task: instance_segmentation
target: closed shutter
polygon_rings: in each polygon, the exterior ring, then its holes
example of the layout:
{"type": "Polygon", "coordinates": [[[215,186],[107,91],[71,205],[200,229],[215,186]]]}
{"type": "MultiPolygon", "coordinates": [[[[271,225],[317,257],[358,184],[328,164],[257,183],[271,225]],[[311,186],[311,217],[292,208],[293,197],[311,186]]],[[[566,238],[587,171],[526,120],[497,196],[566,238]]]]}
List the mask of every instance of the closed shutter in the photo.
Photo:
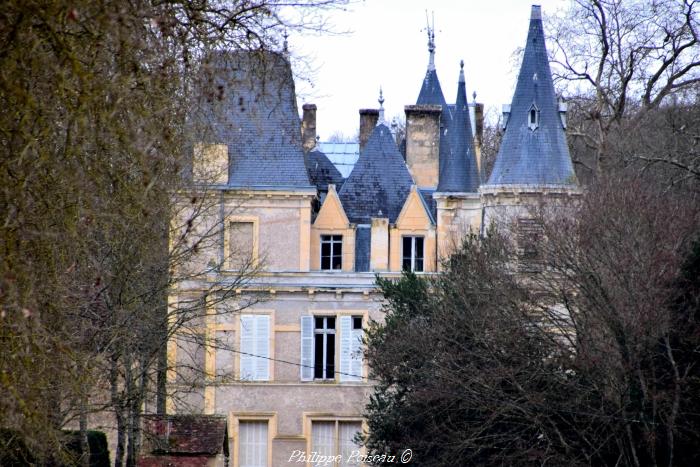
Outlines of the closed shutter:
{"type": "Polygon", "coordinates": [[[312,381],[314,374],[314,350],[313,346],[314,332],[314,320],[313,316],[301,316],[301,358],[300,377],[302,381],[312,381]]]}
{"type": "Polygon", "coordinates": [[[340,380],[344,382],[351,381],[362,381],[362,329],[353,329],[352,322],[354,317],[348,316],[340,316],[340,330],[341,334],[340,341],[340,380]]]}
{"type": "Polygon", "coordinates": [[[361,381],[363,372],[363,349],[362,347],[363,329],[353,329],[351,341],[352,342],[351,353],[351,373],[357,376],[353,379],[356,381],[361,381]]]}
{"type": "Polygon", "coordinates": [[[270,379],[269,369],[270,365],[269,357],[270,357],[269,347],[270,337],[270,315],[260,315],[256,317],[255,341],[256,345],[256,353],[259,357],[255,359],[255,374],[254,379],[260,381],[266,381],[270,379]]]}
{"type": "Polygon", "coordinates": [[[241,354],[240,359],[240,379],[246,380],[250,380],[254,379],[255,373],[255,357],[257,349],[255,335],[255,315],[240,315],[241,332],[240,349],[241,354]]]}
{"type": "Polygon", "coordinates": [[[352,369],[352,316],[340,316],[340,381],[353,381],[357,379],[350,375],[353,374],[352,369]]]}
{"type": "Polygon", "coordinates": [[[241,339],[240,378],[246,380],[255,380],[260,381],[269,380],[269,356],[270,320],[270,315],[241,315],[240,319],[241,325],[241,339]]]}

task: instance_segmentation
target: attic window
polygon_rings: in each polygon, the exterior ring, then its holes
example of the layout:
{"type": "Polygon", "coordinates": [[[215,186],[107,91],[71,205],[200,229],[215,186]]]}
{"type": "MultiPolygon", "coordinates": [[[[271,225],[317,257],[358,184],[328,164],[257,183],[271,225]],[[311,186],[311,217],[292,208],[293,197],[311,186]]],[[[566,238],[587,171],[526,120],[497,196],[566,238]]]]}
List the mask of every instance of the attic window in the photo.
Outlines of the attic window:
{"type": "Polygon", "coordinates": [[[540,113],[538,108],[533,104],[530,109],[528,113],[528,125],[530,129],[534,131],[534,130],[538,128],[539,124],[539,119],[540,113]]]}

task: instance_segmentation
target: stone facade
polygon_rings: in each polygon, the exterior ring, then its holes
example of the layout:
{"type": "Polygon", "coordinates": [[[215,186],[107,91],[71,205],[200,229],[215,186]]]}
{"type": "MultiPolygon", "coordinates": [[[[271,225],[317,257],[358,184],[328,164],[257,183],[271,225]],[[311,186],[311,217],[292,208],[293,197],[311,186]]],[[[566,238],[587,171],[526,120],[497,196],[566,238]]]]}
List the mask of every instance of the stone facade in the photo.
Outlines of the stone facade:
{"type": "MultiPolygon", "coordinates": [[[[480,187],[479,144],[469,114],[483,115],[483,106],[466,102],[464,74],[460,70],[457,105],[446,105],[434,66],[432,30],[429,66],[416,105],[407,106],[406,152],[404,161],[380,110],[361,109],[360,156],[350,175],[341,181],[315,143],[316,107],[308,103],[300,120],[293,97],[293,83],[280,79],[282,101],[276,102],[239,97],[249,105],[247,113],[263,121],[238,123],[242,116],[232,112],[217,139],[196,147],[206,167],[196,166],[195,175],[208,173],[206,163],[219,175],[228,154],[228,181],[219,176],[205,188],[215,205],[210,218],[201,222],[216,233],[195,260],[197,269],[216,264],[209,272],[179,283],[169,298],[171,307],[201,301],[205,315],[187,330],[199,340],[176,334],[169,343],[169,412],[225,416],[231,465],[313,465],[296,462],[312,452],[347,456],[355,447],[352,434],[365,428],[361,415],[372,388],[359,339],[370,321],[382,321],[382,299],[375,288],[375,275],[398,277],[405,268],[420,274],[434,274],[467,233],[477,234],[504,214],[519,216],[537,201],[554,199],[562,203],[579,192],[573,179],[523,186],[518,181],[517,157],[505,146],[496,161],[501,178],[480,187]],[[271,119],[287,114],[294,114],[291,134],[271,119]],[[179,376],[188,368],[203,370],[189,382],[179,376]],[[242,140],[265,150],[239,149],[242,140]],[[241,270],[255,272],[241,281],[241,270]],[[275,142],[264,146],[256,141],[275,142]]],[[[568,154],[541,153],[562,149],[535,145],[531,158],[557,159],[564,168],[568,154]]],[[[529,122],[513,113],[507,131],[519,134],[529,122]]],[[[282,77],[291,76],[288,63],[274,59],[282,77]]],[[[538,9],[533,11],[534,28],[542,27],[538,9]]],[[[537,103],[545,117],[550,101],[537,103]]],[[[537,143],[537,127],[525,136],[537,143]]],[[[559,134],[564,129],[552,125],[548,134],[559,134]]],[[[542,119],[540,130],[557,122],[542,119]]],[[[514,102],[522,101],[517,89],[514,102]]]]}

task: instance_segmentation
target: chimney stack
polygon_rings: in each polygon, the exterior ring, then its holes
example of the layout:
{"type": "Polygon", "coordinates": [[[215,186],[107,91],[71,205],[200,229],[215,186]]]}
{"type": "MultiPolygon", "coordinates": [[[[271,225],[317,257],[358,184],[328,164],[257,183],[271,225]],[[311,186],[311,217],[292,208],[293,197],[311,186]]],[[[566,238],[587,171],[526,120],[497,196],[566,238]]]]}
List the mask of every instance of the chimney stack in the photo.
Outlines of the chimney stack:
{"type": "Polygon", "coordinates": [[[360,115],[360,131],[359,136],[360,152],[363,149],[372,132],[377,124],[379,116],[379,109],[360,109],[359,113],[360,115]]]}
{"type": "Polygon", "coordinates": [[[302,126],[302,143],[304,152],[309,152],[316,146],[316,114],[317,106],[314,104],[304,104],[302,107],[303,111],[302,126]]]}

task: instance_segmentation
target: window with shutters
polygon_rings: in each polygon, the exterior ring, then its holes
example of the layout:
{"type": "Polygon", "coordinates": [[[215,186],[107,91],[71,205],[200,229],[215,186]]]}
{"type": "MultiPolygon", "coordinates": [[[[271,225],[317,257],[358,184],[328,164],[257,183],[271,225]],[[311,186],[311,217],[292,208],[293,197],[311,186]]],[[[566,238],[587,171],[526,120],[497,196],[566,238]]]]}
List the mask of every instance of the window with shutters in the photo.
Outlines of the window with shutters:
{"type": "Polygon", "coordinates": [[[331,420],[312,420],[312,429],[311,452],[316,452],[319,458],[324,455],[324,463],[320,464],[311,464],[315,466],[325,465],[324,466],[342,467],[357,466],[361,465],[358,460],[361,447],[356,441],[356,437],[362,430],[361,421],[331,420]],[[333,458],[338,462],[327,462],[329,458],[333,458]]]}
{"type": "Polygon", "coordinates": [[[270,380],[270,315],[249,315],[240,315],[240,366],[240,379],[244,380],[259,381],[265,381],[270,380]]]}
{"type": "Polygon", "coordinates": [[[229,269],[240,270],[253,267],[257,259],[257,226],[255,220],[240,219],[228,223],[226,231],[225,248],[226,264],[229,269]]]}
{"type": "Polygon", "coordinates": [[[321,270],[342,270],[342,235],[321,235],[321,270]]]}
{"type": "Polygon", "coordinates": [[[268,421],[253,420],[249,421],[238,420],[238,460],[237,465],[240,467],[268,467],[268,421]]]}
{"type": "Polygon", "coordinates": [[[402,269],[407,271],[422,272],[424,269],[424,237],[420,236],[402,236],[402,269]]]}
{"type": "Polygon", "coordinates": [[[333,380],[337,379],[343,382],[362,381],[363,365],[362,345],[363,329],[363,316],[356,316],[343,315],[339,316],[301,316],[301,381],[322,380],[333,380]],[[336,368],[336,355],[338,355],[339,368],[336,368]]]}

